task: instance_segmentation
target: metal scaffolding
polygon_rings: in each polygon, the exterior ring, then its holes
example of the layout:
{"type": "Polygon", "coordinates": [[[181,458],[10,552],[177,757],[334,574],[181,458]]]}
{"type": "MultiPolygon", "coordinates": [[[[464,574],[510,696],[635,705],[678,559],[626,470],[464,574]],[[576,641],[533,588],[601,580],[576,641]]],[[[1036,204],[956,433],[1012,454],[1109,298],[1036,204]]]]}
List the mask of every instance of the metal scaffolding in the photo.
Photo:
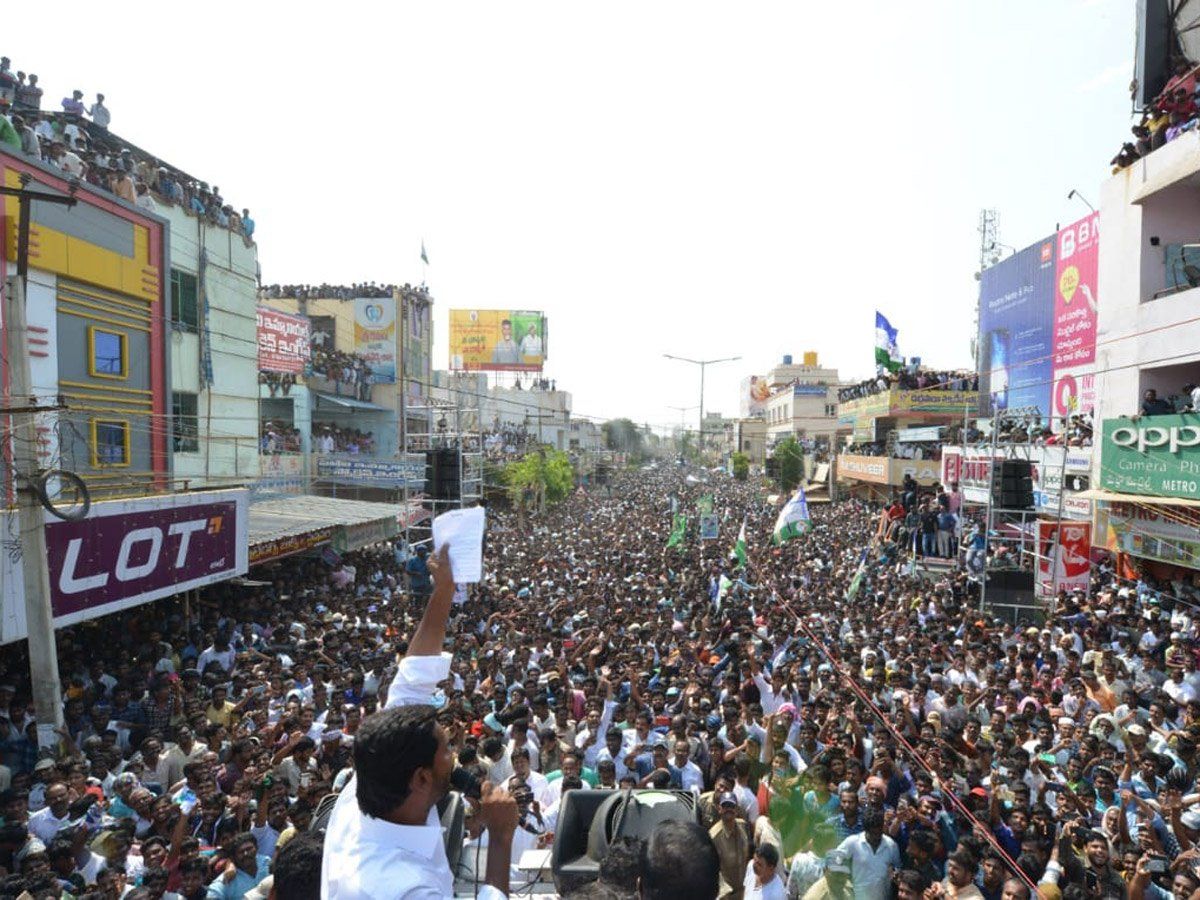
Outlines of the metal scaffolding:
{"type": "Polygon", "coordinates": [[[424,484],[415,489],[406,478],[401,492],[405,510],[418,503],[427,514],[417,517],[406,515],[404,537],[407,548],[413,549],[423,544],[432,545],[432,519],[448,510],[477,506],[484,498],[483,447],[480,410],[477,405],[466,405],[474,399],[466,396],[462,401],[454,403],[439,403],[431,401],[419,405],[406,404],[401,440],[406,471],[425,472],[424,484]],[[432,497],[429,490],[433,487],[433,451],[455,449],[458,496],[450,499],[432,497]],[[420,422],[422,430],[409,431],[409,421],[420,422]]]}

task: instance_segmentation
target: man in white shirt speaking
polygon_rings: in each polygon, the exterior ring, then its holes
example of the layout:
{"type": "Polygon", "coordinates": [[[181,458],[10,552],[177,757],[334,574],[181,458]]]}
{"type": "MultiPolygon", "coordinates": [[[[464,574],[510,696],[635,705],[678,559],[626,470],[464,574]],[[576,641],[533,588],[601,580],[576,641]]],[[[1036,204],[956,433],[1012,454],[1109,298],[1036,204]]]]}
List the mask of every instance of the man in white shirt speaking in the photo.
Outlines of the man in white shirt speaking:
{"type": "MultiPolygon", "coordinates": [[[[455,587],[446,546],[433,559],[434,590],[388,693],[385,709],[367,718],[357,732],[354,747],[355,777],[341,793],[330,819],[323,851],[321,900],[382,900],[388,898],[453,898],[454,887],[436,807],[448,790],[455,761],[448,734],[436,720],[438,708],[430,703],[440,681],[448,678],[451,656],[441,652],[455,587]]],[[[514,830],[517,825],[517,804],[504,790],[484,784],[479,815],[488,833],[486,881],[477,896],[493,900],[507,896],[514,830]]]]}

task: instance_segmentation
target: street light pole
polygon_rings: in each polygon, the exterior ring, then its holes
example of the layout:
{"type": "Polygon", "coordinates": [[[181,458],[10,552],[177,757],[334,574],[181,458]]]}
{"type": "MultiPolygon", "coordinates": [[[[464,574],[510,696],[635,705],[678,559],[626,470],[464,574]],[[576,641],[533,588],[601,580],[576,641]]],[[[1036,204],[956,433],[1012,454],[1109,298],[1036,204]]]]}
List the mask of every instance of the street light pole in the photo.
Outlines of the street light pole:
{"type": "Polygon", "coordinates": [[[719,363],[740,360],[741,356],[703,360],[680,357],[664,353],[665,358],[689,363],[700,366],[699,428],[698,433],[698,449],[702,454],[704,447],[704,403],[705,371],[707,366],[719,363]]]}

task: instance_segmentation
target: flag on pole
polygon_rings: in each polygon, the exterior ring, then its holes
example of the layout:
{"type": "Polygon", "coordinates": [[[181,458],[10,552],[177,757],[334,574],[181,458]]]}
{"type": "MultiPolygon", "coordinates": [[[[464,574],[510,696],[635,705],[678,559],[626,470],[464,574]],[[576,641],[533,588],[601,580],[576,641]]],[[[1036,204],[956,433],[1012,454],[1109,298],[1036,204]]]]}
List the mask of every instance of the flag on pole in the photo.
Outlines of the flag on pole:
{"type": "Polygon", "coordinates": [[[429,262],[426,250],[424,243],[422,238],[421,244],[421,248],[420,257],[422,262],[428,266],[429,262]]]}
{"type": "Polygon", "coordinates": [[[683,543],[686,533],[686,515],[682,513],[678,513],[674,517],[672,529],[665,548],[669,549],[678,546],[683,543]]]}
{"type": "Polygon", "coordinates": [[[847,589],[846,598],[849,600],[854,600],[859,591],[865,573],[868,551],[863,549],[860,559],[860,563],[847,589]]]}
{"type": "Polygon", "coordinates": [[[733,583],[723,572],[719,575],[717,594],[715,604],[716,612],[720,612],[723,601],[733,583]]]}
{"type": "Polygon", "coordinates": [[[875,361],[878,366],[885,368],[889,371],[896,371],[903,367],[904,361],[899,352],[897,342],[898,330],[892,327],[888,319],[877,311],[875,321],[875,361]]]}
{"type": "Polygon", "coordinates": [[[744,517],[739,533],[732,551],[731,556],[737,559],[739,568],[746,568],[748,558],[746,532],[746,520],[744,517]]]}
{"type": "Polygon", "coordinates": [[[714,507],[714,501],[713,496],[711,494],[700,497],[697,503],[697,511],[701,514],[712,514],[714,507]]]}
{"type": "Polygon", "coordinates": [[[795,495],[787,502],[778,517],[774,527],[772,540],[774,544],[781,544],[790,539],[806,533],[811,527],[811,521],[804,489],[802,486],[795,495]]]}

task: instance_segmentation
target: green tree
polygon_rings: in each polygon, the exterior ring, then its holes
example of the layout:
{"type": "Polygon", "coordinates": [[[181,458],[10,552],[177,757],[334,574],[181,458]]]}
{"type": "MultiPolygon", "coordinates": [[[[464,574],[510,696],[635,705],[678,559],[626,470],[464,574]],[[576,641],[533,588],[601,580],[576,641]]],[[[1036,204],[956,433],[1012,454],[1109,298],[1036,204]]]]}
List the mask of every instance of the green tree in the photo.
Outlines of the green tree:
{"type": "Polygon", "coordinates": [[[618,418],[603,423],[602,431],[607,449],[624,452],[635,458],[641,458],[644,454],[644,437],[641,431],[633,421],[627,418],[618,418]]]}
{"type": "Polygon", "coordinates": [[[566,452],[550,449],[543,449],[528,454],[522,459],[509,463],[504,469],[504,479],[514,502],[519,503],[530,498],[543,498],[546,503],[553,504],[565,499],[574,487],[575,479],[574,469],[566,452]]]}
{"type": "Polygon", "coordinates": [[[736,450],[731,456],[731,466],[733,477],[739,481],[746,481],[749,474],[749,458],[747,454],[736,450]]]}
{"type": "Polygon", "coordinates": [[[788,437],[776,445],[772,456],[776,460],[779,480],[783,491],[790,491],[799,485],[803,477],[803,450],[797,441],[792,437],[788,437]]]}

